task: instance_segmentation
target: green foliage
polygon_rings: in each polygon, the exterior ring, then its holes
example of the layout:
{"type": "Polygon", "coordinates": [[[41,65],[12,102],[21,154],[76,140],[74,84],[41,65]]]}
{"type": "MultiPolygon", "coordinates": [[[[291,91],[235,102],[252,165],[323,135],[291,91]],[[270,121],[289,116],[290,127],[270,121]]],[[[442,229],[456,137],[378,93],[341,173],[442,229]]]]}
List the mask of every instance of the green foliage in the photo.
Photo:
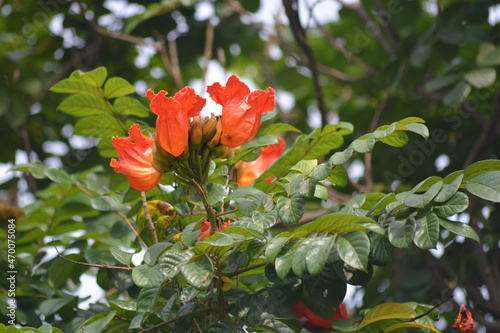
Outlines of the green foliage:
{"type": "MultiPolygon", "coordinates": [[[[11,167],[16,176],[2,184],[1,216],[16,219],[16,292],[18,328],[0,324],[0,332],[139,332],[145,330],[177,332],[236,332],[240,331],[305,332],[292,308],[300,299],[319,317],[329,319],[342,301],[349,306],[350,319],[333,321],[333,330],[364,332],[398,331],[439,332],[434,326],[439,312],[449,327],[455,320],[450,308],[425,305],[443,298],[447,287],[467,290],[467,302],[484,317],[498,319],[495,278],[499,236],[500,171],[497,120],[500,54],[498,26],[486,22],[493,1],[440,3],[436,13],[423,0],[380,4],[361,2],[358,11],[343,5],[338,20],[320,24],[312,18],[304,29],[315,60],[311,60],[293,39],[292,27],[278,22],[275,27],[260,24],[258,16],[245,15],[258,10],[260,1],[202,3],[213,8],[213,27],[201,18],[196,2],[174,0],[148,4],[128,1],[143,11],[130,17],[116,14],[106,3],[83,1],[77,6],[59,3],[15,3],[2,5],[0,65],[0,118],[4,135],[0,160],[4,164],[26,154],[28,159],[11,167]],[[211,161],[205,199],[172,172],[164,174],[161,184],[146,193],[154,231],[150,227],[139,192],[130,188],[124,177],[109,168],[109,158],[117,156],[111,137],[125,137],[132,123],[139,123],[144,130],[151,130],[155,117],[135,94],[145,87],[175,93],[187,82],[205,81],[209,63],[220,63],[228,74],[234,72],[264,89],[269,84],[279,93],[291,96],[293,107],[278,100],[278,111],[263,115],[259,135],[236,150],[233,157],[211,161]],[[234,182],[234,164],[256,160],[263,147],[277,143],[277,133],[287,140],[287,151],[250,186],[240,187],[234,182]],[[104,292],[87,306],[81,294],[83,275],[92,277],[104,292]],[[199,240],[201,222],[207,218],[206,201],[219,220],[211,235],[199,240]],[[346,297],[350,285],[363,289],[362,305],[356,310],[346,297]],[[320,109],[321,126],[315,126],[318,96],[323,96],[326,111],[320,109]],[[167,214],[156,207],[159,201],[171,205],[167,214]],[[78,148],[74,135],[88,142],[87,148],[78,148]],[[52,151],[54,142],[68,148],[66,152],[52,151]],[[14,196],[30,203],[18,210],[14,196]],[[364,176],[354,177],[358,164],[364,165],[364,176]],[[311,67],[316,62],[319,73],[317,85],[311,67]],[[422,251],[441,250],[423,258],[422,251]],[[437,168],[443,157],[449,165],[437,168]],[[100,25],[112,18],[114,26],[100,25]],[[487,290],[490,299],[478,297],[487,290]],[[61,32],[53,31],[61,20],[61,32]]],[[[0,287],[1,318],[7,323],[7,284],[0,287]]],[[[0,262],[5,268],[8,248],[4,245],[0,262]]],[[[7,240],[8,229],[0,228],[0,236],[7,240]]]]}

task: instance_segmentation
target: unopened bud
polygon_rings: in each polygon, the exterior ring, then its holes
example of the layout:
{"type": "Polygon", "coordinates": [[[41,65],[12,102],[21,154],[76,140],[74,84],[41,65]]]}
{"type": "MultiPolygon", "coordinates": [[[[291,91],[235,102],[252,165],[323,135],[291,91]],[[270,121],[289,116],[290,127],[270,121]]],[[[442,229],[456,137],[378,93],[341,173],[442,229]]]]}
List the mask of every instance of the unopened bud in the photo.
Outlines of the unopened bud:
{"type": "Polygon", "coordinates": [[[235,149],[231,148],[221,145],[220,145],[214,149],[215,155],[215,157],[220,158],[229,158],[233,154],[234,150],[235,149]]]}
{"type": "Polygon", "coordinates": [[[171,162],[175,157],[166,151],[161,147],[157,141],[155,141],[155,145],[153,147],[153,157],[152,161],[153,167],[159,171],[164,172],[168,172],[172,170],[171,166],[171,162]]]}
{"type": "Polygon", "coordinates": [[[222,125],[220,120],[218,119],[217,118],[216,131],[212,138],[207,144],[208,148],[211,149],[212,149],[218,145],[219,143],[222,131],[222,125]]]}
{"type": "Polygon", "coordinates": [[[190,125],[189,136],[189,141],[191,148],[198,148],[200,145],[202,141],[202,137],[203,135],[201,121],[200,116],[195,116],[197,117],[194,117],[190,125]]]}
{"type": "Polygon", "coordinates": [[[203,122],[202,125],[202,141],[206,143],[210,141],[213,137],[215,134],[217,130],[217,121],[218,123],[217,117],[212,114],[212,116],[210,117],[206,117],[203,122]]]}

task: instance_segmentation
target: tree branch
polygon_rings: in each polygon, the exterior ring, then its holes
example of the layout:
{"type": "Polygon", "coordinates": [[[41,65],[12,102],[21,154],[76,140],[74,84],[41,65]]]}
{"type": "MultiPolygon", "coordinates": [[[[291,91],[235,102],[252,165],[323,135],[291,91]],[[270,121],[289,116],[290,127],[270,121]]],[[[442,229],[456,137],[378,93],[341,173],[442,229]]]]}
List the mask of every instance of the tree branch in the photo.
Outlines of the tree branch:
{"type": "Polygon", "coordinates": [[[306,55],[308,62],[308,67],[311,71],[318,107],[321,114],[321,121],[322,127],[328,123],[328,114],[319,78],[319,74],[317,62],[316,62],[313,51],[307,41],[305,31],[300,22],[300,19],[298,13],[298,5],[297,0],[283,0],[285,11],[289,20],[291,29],[295,39],[306,55]]]}
{"type": "Polygon", "coordinates": [[[486,120],[486,125],[481,134],[479,138],[476,142],[467,159],[464,164],[464,168],[468,166],[481,158],[481,156],[485,151],[488,146],[494,138],[495,129],[500,119],[500,91],[498,91],[495,97],[493,105],[492,110],[487,121],[486,120]]]}
{"type": "Polygon", "coordinates": [[[156,233],[156,229],[154,224],[152,221],[150,213],[146,196],[144,191],[141,191],[141,198],[143,206],[145,212],[145,216],[148,222],[148,225],[153,238],[155,244],[159,243],[158,242],[158,238],[156,233]]]}
{"type": "Polygon", "coordinates": [[[76,261],[69,258],[63,256],[59,251],[56,246],[54,241],[53,240],[53,245],[59,257],[67,261],[80,265],[93,267],[111,269],[121,270],[125,270],[129,271],[133,269],[133,267],[126,267],[116,266],[106,265],[94,264],[76,261]]]}

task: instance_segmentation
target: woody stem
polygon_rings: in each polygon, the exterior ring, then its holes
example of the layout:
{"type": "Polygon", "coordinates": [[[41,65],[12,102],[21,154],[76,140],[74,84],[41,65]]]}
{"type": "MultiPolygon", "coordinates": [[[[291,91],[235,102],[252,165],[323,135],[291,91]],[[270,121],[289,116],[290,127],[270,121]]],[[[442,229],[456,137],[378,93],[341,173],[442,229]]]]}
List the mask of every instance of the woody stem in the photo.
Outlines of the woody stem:
{"type": "Polygon", "coordinates": [[[207,220],[210,221],[213,230],[215,230],[217,225],[217,216],[216,212],[213,208],[208,199],[208,193],[206,185],[206,182],[200,182],[193,178],[191,180],[199,194],[204,205],[206,212],[207,216],[207,220]]]}
{"type": "Polygon", "coordinates": [[[141,191],[141,196],[142,202],[144,209],[146,220],[147,218],[149,228],[153,238],[155,244],[158,243],[158,238],[157,236],[155,227],[153,222],[152,221],[148,206],[148,205],[145,193],[144,191],[141,191]]]}

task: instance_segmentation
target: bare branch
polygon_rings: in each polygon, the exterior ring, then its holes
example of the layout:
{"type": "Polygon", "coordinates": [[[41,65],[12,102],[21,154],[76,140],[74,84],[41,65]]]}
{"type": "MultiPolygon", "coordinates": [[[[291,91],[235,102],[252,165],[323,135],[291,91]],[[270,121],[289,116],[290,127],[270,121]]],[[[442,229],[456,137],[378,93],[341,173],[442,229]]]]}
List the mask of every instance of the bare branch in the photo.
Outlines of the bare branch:
{"type": "Polygon", "coordinates": [[[283,0],[285,11],[289,20],[291,29],[295,39],[306,55],[308,67],[311,71],[318,107],[321,114],[321,121],[322,127],[328,123],[328,113],[324,99],[321,84],[320,85],[318,66],[313,51],[310,45],[308,44],[305,31],[300,22],[300,19],[298,13],[298,5],[297,0],[283,0]]]}
{"type": "Polygon", "coordinates": [[[141,198],[143,206],[145,212],[145,216],[148,222],[148,225],[153,238],[155,244],[158,243],[158,239],[154,223],[152,221],[150,213],[146,196],[144,191],[141,191],[141,198]]]}
{"type": "Polygon", "coordinates": [[[121,270],[125,270],[129,271],[133,269],[133,267],[126,267],[116,266],[106,265],[94,264],[76,261],[66,257],[61,254],[57,248],[54,241],[53,240],[53,245],[59,257],[67,261],[80,265],[93,267],[111,269],[121,270]]]}
{"type": "Polygon", "coordinates": [[[468,166],[476,161],[481,158],[481,156],[489,145],[491,144],[494,137],[495,130],[500,119],[500,91],[498,91],[493,104],[492,110],[487,121],[486,120],[486,125],[481,134],[479,138],[476,142],[467,159],[464,164],[464,168],[468,166]]]}
{"type": "Polygon", "coordinates": [[[207,19],[207,25],[205,33],[205,42],[203,56],[204,62],[202,65],[202,74],[201,78],[202,82],[202,87],[205,87],[206,83],[206,77],[210,60],[212,57],[212,51],[214,39],[214,27],[210,18],[208,21],[207,19]]]}
{"type": "MultiPolygon", "coordinates": [[[[353,3],[355,4],[348,4],[341,0],[336,0],[340,3],[346,8],[356,11],[361,18],[365,23],[367,25],[371,25],[375,24],[366,10],[362,5],[361,2],[353,3]]],[[[392,47],[380,30],[377,31],[371,34],[375,36],[386,53],[392,58],[396,55],[392,47]]]]}

